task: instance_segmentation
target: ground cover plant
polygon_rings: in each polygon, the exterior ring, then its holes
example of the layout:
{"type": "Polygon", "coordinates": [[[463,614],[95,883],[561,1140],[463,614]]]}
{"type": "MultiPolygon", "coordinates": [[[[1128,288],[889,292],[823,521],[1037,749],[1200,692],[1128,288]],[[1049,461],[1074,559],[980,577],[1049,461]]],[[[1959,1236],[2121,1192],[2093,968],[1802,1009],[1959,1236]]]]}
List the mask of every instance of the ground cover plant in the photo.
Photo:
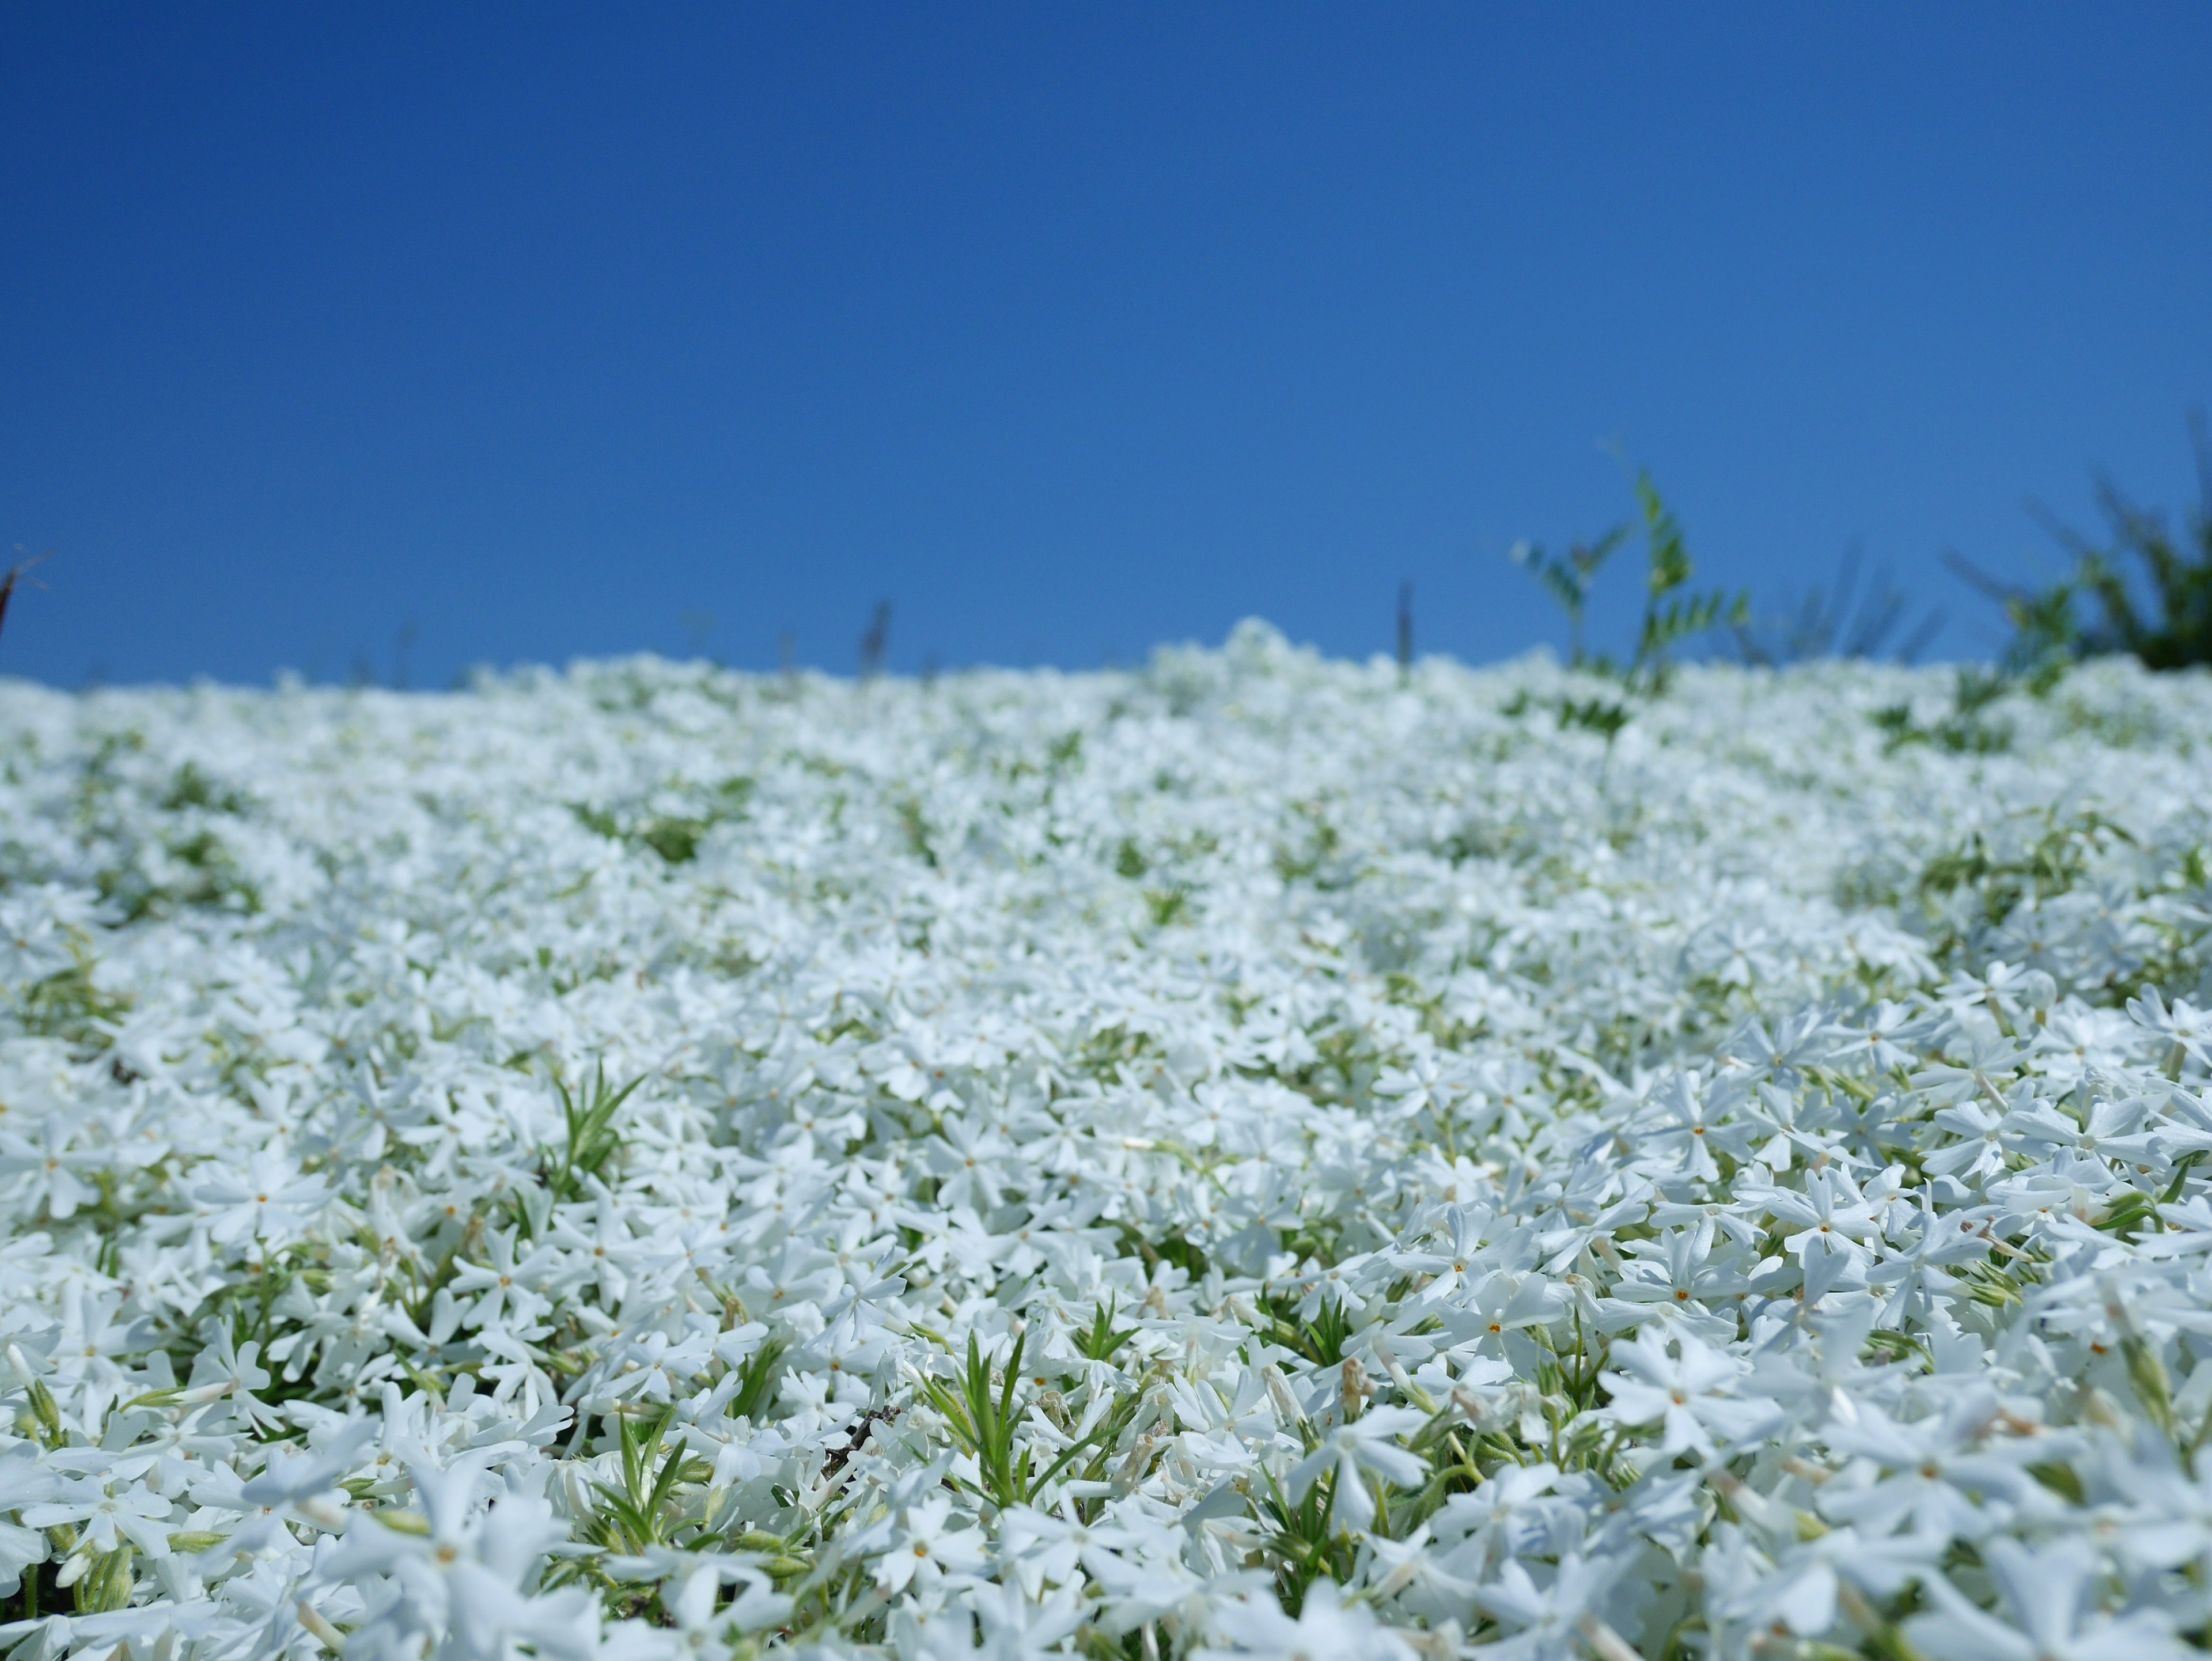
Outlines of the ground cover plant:
{"type": "Polygon", "coordinates": [[[1451,1657],[2154,1658],[2201,1647],[2212,1612],[2211,1001],[2212,681],[2099,660],[2045,689],[1878,664],[1676,665],[1634,688],[1549,664],[1327,663],[1249,624],[1221,652],[1169,651],[1134,674],[755,678],[643,660],[509,676],[441,697],[314,689],[62,693],[0,684],[0,1641],[24,1657],[882,1655],[1377,1661],[1451,1657]]]}

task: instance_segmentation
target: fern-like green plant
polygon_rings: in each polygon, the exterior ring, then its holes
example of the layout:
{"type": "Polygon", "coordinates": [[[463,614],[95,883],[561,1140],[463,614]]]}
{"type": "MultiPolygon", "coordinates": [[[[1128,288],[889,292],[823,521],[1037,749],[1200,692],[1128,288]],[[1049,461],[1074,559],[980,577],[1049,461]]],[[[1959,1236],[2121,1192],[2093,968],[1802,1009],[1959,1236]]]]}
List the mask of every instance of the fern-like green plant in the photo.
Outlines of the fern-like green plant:
{"type": "MultiPolygon", "coordinates": [[[[1564,557],[1550,554],[1540,545],[1523,540],[1509,551],[1510,558],[1529,569],[1566,611],[1572,666],[1621,678],[1630,691],[1650,697],[1662,692],[1671,675],[1675,651],[1684,642],[1722,625],[1742,627],[1750,613],[1747,593],[1729,596],[1717,591],[1687,593],[1695,569],[1681,526],[1647,471],[1638,471],[1634,483],[1647,552],[1644,609],[1632,654],[1624,671],[1608,655],[1590,656],[1585,646],[1585,619],[1595,581],[1610,557],[1637,528],[1633,521],[1616,525],[1590,542],[1573,545],[1564,557]]],[[[1626,720],[1606,724],[1569,716],[1563,709],[1563,724],[1593,727],[1610,739],[1626,720]]]]}
{"type": "Polygon", "coordinates": [[[1571,662],[1579,668],[1588,664],[1584,635],[1588,604],[1598,572],[1630,533],[1631,526],[1625,523],[1613,526],[1592,541],[1571,545],[1564,556],[1550,555],[1542,545],[1523,540],[1509,551],[1512,560],[1527,567],[1560,604],[1568,618],[1571,662]]]}
{"type": "Polygon", "coordinates": [[[1638,472],[1636,485],[1649,554],[1645,610],[1626,678],[1630,688],[1655,696],[1663,691],[1672,672],[1674,649],[1683,642],[1725,623],[1740,628],[1748,618],[1748,597],[1746,592],[1729,597],[1715,589],[1696,593],[1685,592],[1695,572],[1680,523],[1646,471],[1638,472]]]}

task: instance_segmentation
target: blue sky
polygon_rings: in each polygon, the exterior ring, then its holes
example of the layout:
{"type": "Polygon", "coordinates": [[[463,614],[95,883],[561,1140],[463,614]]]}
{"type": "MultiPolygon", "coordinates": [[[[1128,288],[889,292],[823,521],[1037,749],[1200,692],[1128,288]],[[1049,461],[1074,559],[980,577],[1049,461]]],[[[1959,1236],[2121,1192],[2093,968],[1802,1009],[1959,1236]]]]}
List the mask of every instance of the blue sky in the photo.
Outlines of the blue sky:
{"type": "MultiPolygon", "coordinates": [[[[1953,618],[1939,652],[1985,653],[1997,634],[1985,608],[1936,564],[1946,546],[2008,572],[2057,563],[2022,502],[2087,520],[2091,466],[2175,508],[2194,491],[2184,418],[2212,389],[2212,7],[1308,7],[9,8],[0,19],[0,542],[55,552],[7,619],[0,671],[64,684],[302,673],[442,685],[464,666],[647,649],[771,666],[788,630],[802,661],[846,672],[872,605],[890,599],[893,666],[1130,662],[1162,640],[1214,639],[1250,613],[1339,654],[1389,650],[1397,585],[1413,581],[1420,648],[1486,660],[1565,634],[1507,546],[1594,532],[1631,505],[1618,452],[1655,470],[1708,577],[1777,602],[1830,576],[1848,544],[1953,618]]],[[[1621,570],[1596,633],[1623,630],[1633,581],[1621,570]]]]}

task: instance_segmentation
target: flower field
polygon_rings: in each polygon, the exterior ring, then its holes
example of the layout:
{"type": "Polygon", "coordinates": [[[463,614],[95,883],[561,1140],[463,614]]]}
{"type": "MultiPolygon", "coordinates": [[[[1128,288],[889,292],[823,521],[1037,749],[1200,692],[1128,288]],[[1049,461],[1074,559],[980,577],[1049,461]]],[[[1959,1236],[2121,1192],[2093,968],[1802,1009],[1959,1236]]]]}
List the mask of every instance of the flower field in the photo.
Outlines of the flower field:
{"type": "Polygon", "coordinates": [[[2212,680],[2093,662],[2043,694],[1867,663],[1686,670],[1648,703],[1538,660],[1490,670],[1325,662],[1249,624],[1219,652],[1165,652],[1137,673],[972,672],[927,683],[750,678],[647,660],[485,678],[465,692],[0,690],[0,1636],[18,1657],[678,1658],[792,1648],[842,1656],[1437,1661],[1451,1657],[2150,1658],[2194,1652],[2211,1621],[2212,1248],[2212,680]]]}

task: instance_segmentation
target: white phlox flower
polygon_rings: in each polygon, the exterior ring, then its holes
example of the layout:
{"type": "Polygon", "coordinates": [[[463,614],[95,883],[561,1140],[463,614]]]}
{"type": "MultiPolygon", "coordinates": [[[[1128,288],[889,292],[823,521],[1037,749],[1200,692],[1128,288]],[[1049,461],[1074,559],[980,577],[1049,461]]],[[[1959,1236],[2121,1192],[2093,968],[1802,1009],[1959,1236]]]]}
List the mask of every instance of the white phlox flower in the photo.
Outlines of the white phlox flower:
{"type": "Polygon", "coordinates": [[[1291,1468],[1286,1483],[1292,1500],[1301,1500],[1323,1475],[1334,1473],[1330,1517],[1336,1526],[1357,1534],[1375,1519],[1376,1506],[1365,1478],[1370,1474],[1384,1482],[1403,1487],[1419,1482],[1427,1473],[1426,1463],[1395,1439],[1419,1427],[1425,1416],[1413,1408],[1374,1409],[1358,1420],[1326,1432],[1316,1449],[1291,1468]]]}
{"type": "Polygon", "coordinates": [[[1620,1425],[1661,1424],[1663,1433],[1657,1451],[1668,1455],[1692,1451],[1707,1458],[1717,1456],[1717,1442],[1741,1442],[1758,1437],[1781,1422],[1782,1410],[1773,1402],[1735,1398],[1735,1391],[1748,1372],[1742,1360],[1711,1348],[1685,1330],[1669,1333],[1658,1327],[1644,1327],[1628,1343],[1614,1345],[1612,1354],[1620,1369],[1605,1375],[1602,1381],[1610,1398],[1606,1415],[1620,1425]]]}
{"type": "Polygon", "coordinates": [[[459,1463],[442,1470],[418,1468],[410,1472],[421,1512],[389,1520],[374,1513],[356,1515],[339,1548],[319,1566],[319,1579],[359,1588],[367,1617],[348,1644],[378,1658],[414,1655],[426,1643],[434,1656],[502,1658],[518,1640],[562,1660],[592,1656],[598,1641],[597,1609],[581,1589],[537,1595],[532,1591],[545,1548],[564,1533],[543,1500],[508,1491],[479,1506],[484,1480],[480,1468],[459,1463]]]}

